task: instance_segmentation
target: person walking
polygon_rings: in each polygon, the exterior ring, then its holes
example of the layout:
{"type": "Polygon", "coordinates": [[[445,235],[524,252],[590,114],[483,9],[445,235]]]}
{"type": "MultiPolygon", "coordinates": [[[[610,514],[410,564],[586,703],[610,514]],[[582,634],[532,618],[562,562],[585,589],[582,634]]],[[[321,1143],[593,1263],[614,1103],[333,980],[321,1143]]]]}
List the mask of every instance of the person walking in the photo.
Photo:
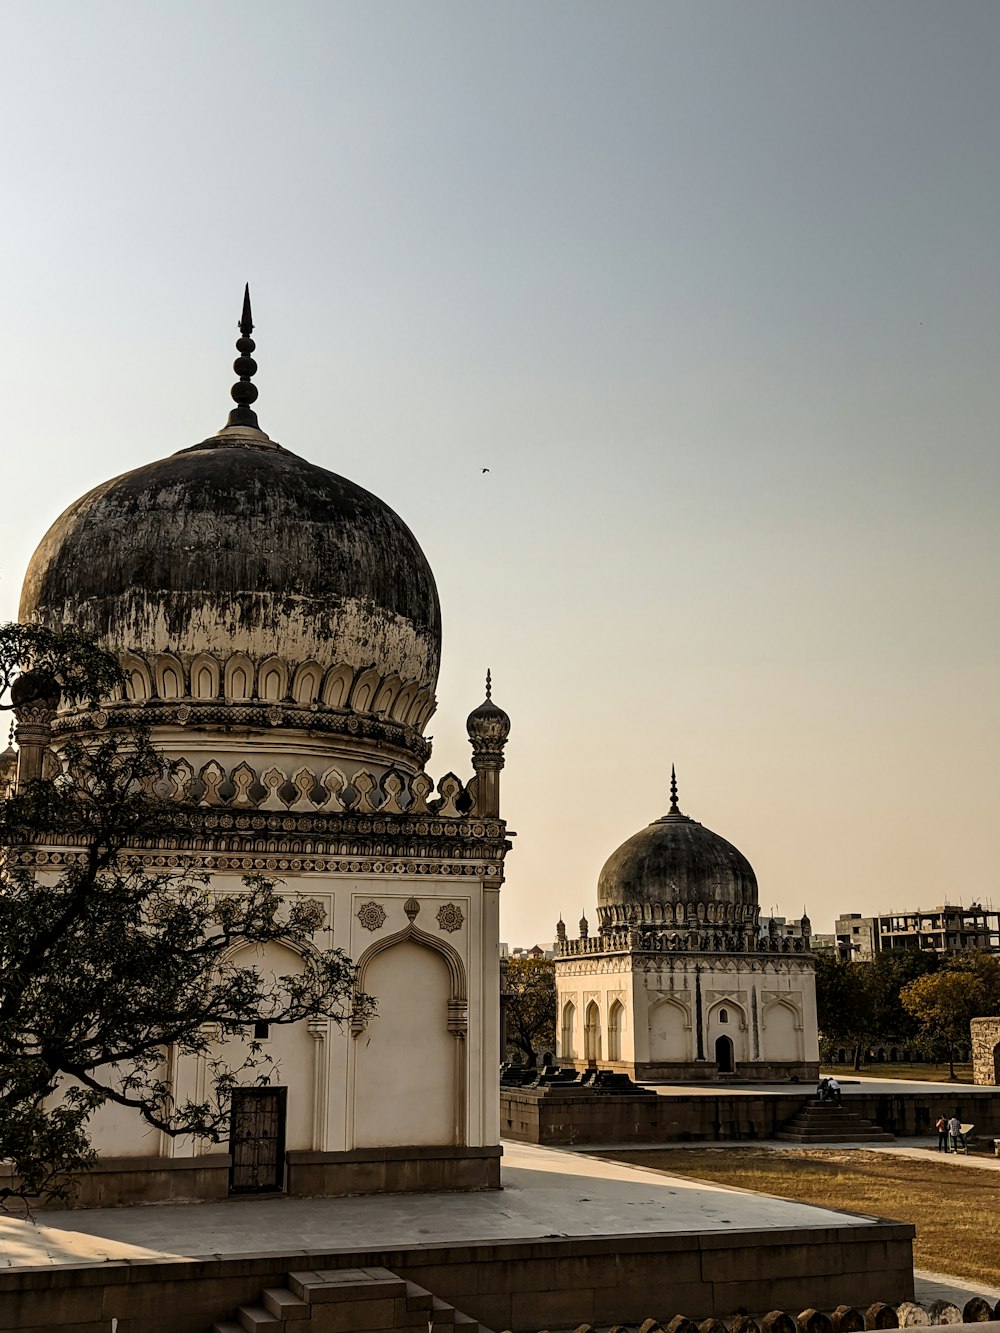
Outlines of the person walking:
{"type": "Polygon", "coordinates": [[[937,1120],[935,1126],[938,1136],[938,1151],[948,1151],[948,1123],[942,1115],[937,1120]]]}
{"type": "Polygon", "coordinates": [[[957,1153],[959,1149],[961,1137],[961,1123],[956,1113],[947,1121],[947,1127],[950,1143],[950,1150],[957,1153]]]}

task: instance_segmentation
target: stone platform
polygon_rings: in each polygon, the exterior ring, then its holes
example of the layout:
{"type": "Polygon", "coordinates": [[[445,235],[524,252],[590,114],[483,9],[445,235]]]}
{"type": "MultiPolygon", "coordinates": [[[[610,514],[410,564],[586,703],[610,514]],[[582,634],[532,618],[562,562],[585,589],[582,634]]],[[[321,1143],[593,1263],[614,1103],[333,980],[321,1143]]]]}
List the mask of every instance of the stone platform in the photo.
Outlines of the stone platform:
{"type": "Polygon", "coordinates": [[[284,1285],[288,1272],[383,1267],[426,1289],[493,1329],[523,1330],[631,1322],[683,1312],[695,1318],[729,1315],[739,1307],[754,1311],[902,1301],[912,1296],[912,1227],[669,1176],[570,1152],[512,1144],[506,1146],[502,1191],[476,1194],[389,1195],[330,1199],[275,1199],[38,1214],[34,1222],[0,1218],[0,1327],[20,1333],[98,1333],[117,1319],[117,1333],[205,1333],[241,1304],[258,1300],[262,1289],[284,1285]]]}
{"type": "MultiPolygon", "coordinates": [[[[812,1085],[715,1083],[704,1085],[645,1085],[635,1094],[610,1095],[586,1086],[557,1084],[535,1087],[501,1088],[501,1132],[509,1139],[552,1146],[615,1144],[621,1146],[662,1143],[748,1141],[773,1138],[816,1097],[812,1085]]],[[[842,1082],[844,1104],[883,1133],[898,1136],[929,1134],[939,1115],[949,1118],[955,1112],[961,1121],[974,1123],[979,1134],[1000,1136],[1000,1089],[989,1090],[968,1085],[865,1079],[842,1082]]]]}

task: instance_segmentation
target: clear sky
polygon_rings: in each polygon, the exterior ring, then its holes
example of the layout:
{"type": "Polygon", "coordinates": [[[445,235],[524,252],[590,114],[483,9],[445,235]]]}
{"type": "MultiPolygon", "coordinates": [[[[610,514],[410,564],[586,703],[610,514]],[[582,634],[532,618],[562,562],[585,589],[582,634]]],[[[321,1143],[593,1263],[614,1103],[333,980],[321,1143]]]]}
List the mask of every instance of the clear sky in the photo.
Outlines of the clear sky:
{"type": "Polygon", "coordinates": [[[1000,7],[991,0],[690,0],[351,0],[170,0],[6,0],[0,110],[0,359],[6,487],[0,560],[0,618],[14,618],[25,562],[54,516],[98,481],[198,441],[224,422],[242,283],[253,284],[261,426],[284,445],[382,495],[411,525],[437,573],[446,628],[432,771],[471,771],[463,718],[481,699],[486,665],[512,721],[503,802],[517,841],[508,863],[502,933],[513,945],[552,940],[554,917],[594,916],[597,872],[618,843],[666,810],[670,762],[677,762],[683,809],[740,846],[758,871],[762,904],[830,928],[834,913],[999,898],[997,817],[1000,348],[1000,7]]]}

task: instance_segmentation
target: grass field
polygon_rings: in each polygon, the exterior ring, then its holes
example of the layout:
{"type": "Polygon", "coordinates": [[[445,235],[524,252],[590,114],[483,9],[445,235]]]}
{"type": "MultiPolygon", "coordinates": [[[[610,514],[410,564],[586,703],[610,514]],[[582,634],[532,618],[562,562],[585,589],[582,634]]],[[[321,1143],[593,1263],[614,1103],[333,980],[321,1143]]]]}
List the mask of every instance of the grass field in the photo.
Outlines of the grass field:
{"type": "Polygon", "coordinates": [[[868,1078],[907,1079],[931,1082],[958,1083],[973,1084],[971,1063],[956,1063],[956,1080],[951,1080],[947,1063],[942,1064],[906,1063],[890,1063],[880,1062],[873,1064],[863,1064],[861,1071],[855,1071],[851,1064],[823,1064],[821,1073],[826,1076],[834,1074],[839,1078],[848,1078],[862,1076],[868,1078]]]}
{"type": "Polygon", "coordinates": [[[779,1151],[749,1147],[716,1149],[698,1147],[613,1154],[616,1160],[664,1171],[669,1174],[705,1180],[828,1207],[914,1223],[917,1232],[914,1247],[914,1266],[1000,1286],[1000,1245],[997,1238],[997,1205],[1000,1194],[1000,1173],[956,1166],[938,1160],[921,1161],[873,1152],[799,1149],[779,1151]]]}

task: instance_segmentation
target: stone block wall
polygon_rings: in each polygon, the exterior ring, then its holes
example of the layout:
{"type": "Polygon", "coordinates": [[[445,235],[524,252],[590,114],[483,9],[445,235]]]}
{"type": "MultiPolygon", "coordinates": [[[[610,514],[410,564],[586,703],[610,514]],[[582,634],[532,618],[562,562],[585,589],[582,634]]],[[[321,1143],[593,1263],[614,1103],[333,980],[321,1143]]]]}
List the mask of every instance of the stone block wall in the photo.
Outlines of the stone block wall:
{"type": "MultiPolygon", "coordinates": [[[[831,1309],[846,1299],[858,1305],[912,1300],[912,1225],[874,1221],[813,1228],[576,1237],[444,1245],[427,1244],[380,1252],[356,1249],[336,1253],[289,1251],[203,1259],[139,1259],[60,1267],[0,1270],[0,1325],[10,1333],[105,1333],[115,1318],[119,1333],[206,1333],[214,1321],[228,1321],[240,1305],[258,1306],[263,1289],[286,1287],[291,1276],[306,1269],[327,1276],[340,1270],[385,1268],[490,1328],[535,1333],[542,1328],[573,1328],[582,1324],[640,1323],[653,1312],[686,1311],[693,1319],[729,1317],[738,1307],[759,1313],[778,1307],[831,1309]]],[[[358,1321],[353,1328],[379,1327],[358,1321]]]]}
{"type": "Polygon", "coordinates": [[[971,1020],[971,1037],[973,1072],[974,1082],[978,1085],[996,1086],[1000,1081],[1000,1017],[982,1017],[971,1020]]]}
{"type": "MultiPolygon", "coordinates": [[[[813,1098],[812,1088],[799,1093],[692,1095],[672,1091],[655,1097],[606,1094],[583,1087],[551,1085],[538,1088],[501,1088],[501,1136],[548,1146],[618,1145],[769,1139],[813,1098]]],[[[931,1134],[937,1117],[957,1114],[961,1122],[975,1124],[977,1134],[1000,1136],[1000,1091],[977,1090],[965,1085],[942,1086],[941,1092],[847,1094],[844,1101],[860,1115],[896,1137],[931,1134]]]]}

